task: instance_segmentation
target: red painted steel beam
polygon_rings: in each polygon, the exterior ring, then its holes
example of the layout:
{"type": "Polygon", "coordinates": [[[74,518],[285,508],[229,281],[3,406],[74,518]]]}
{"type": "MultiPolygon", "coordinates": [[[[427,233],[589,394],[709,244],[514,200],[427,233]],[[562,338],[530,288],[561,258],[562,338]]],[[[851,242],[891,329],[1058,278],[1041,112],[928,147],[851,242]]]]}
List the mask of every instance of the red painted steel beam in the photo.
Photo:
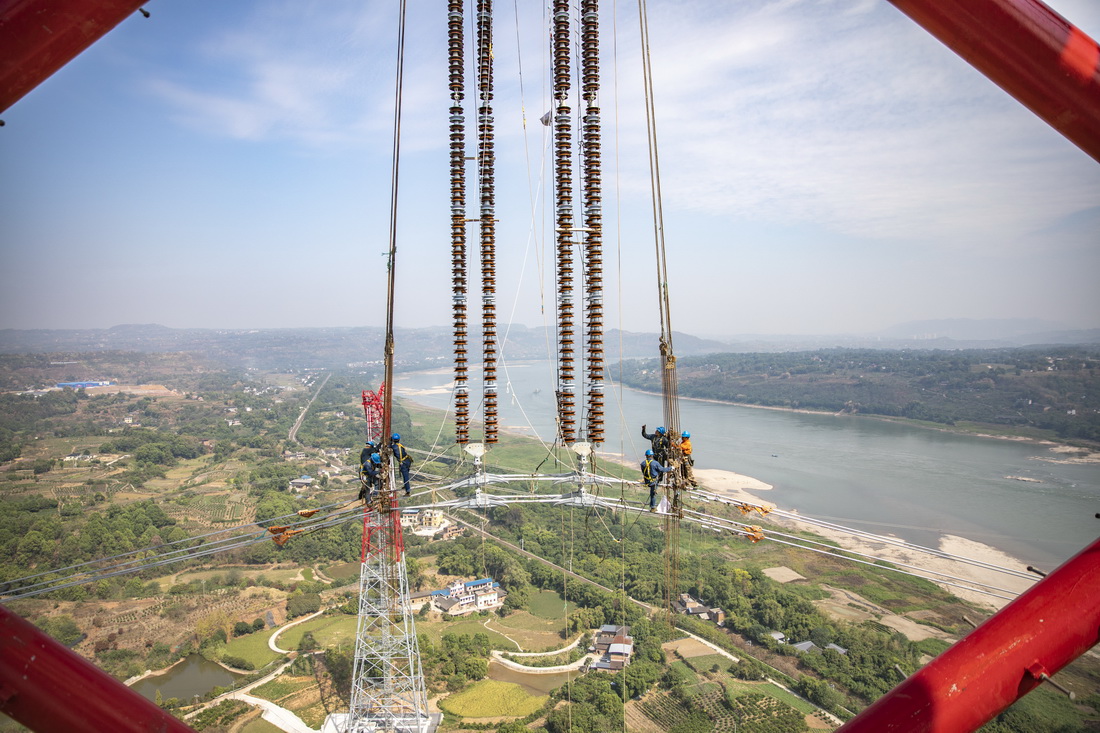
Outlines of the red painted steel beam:
{"type": "Polygon", "coordinates": [[[35,731],[84,731],[95,733],[192,732],[191,728],[3,606],[0,606],[0,711],[35,731]]]}
{"type": "Polygon", "coordinates": [[[845,733],[955,733],[977,729],[1040,684],[1100,641],[1100,540],[1097,540],[862,712],[839,730],[845,733]]]}
{"type": "Polygon", "coordinates": [[[1100,161],[1100,48],[1094,40],[1039,0],[890,0],[894,5],[982,73],[1095,159],[1100,161]]]}
{"type": "Polygon", "coordinates": [[[5,111],[34,88],[143,5],[148,0],[0,0],[0,112],[5,111]]]}

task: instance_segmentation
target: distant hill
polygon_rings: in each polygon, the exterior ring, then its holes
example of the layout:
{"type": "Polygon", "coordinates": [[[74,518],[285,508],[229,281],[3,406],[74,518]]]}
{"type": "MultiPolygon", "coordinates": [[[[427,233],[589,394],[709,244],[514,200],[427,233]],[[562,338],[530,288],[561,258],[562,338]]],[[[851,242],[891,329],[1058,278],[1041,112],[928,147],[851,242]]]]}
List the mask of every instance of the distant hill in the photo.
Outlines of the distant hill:
{"type": "MultiPolygon", "coordinates": [[[[381,327],[270,329],[175,329],[155,324],[117,326],[107,329],[67,330],[0,330],[0,354],[129,351],[151,353],[196,352],[213,361],[235,367],[271,369],[297,368],[333,368],[379,361],[383,358],[384,331],[381,327]]],[[[450,327],[432,327],[419,329],[397,329],[397,365],[408,368],[449,361],[453,348],[450,327]]],[[[547,359],[547,336],[544,329],[514,324],[499,329],[503,352],[508,359],[547,359]]],[[[657,334],[622,332],[613,329],[605,334],[605,342],[618,358],[621,339],[623,358],[655,357],[659,352],[657,334]]],[[[674,337],[678,354],[687,355],[711,353],[728,349],[724,343],[677,333],[674,337]]],[[[480,332],[471,332],[471,344],[480,341],[480,332]]]]}
{"type": "MultiPolygon", "coordinates": [[[[123,324],[106,329],[36,330],[0,329],[0,354],[123,351],[151,353],[192,352],[227,366],[268,369],[333,368],[382,360],[384,335],[382,327],[265,329],[176,329],[156,324],[123,324]]],[[[909,322],[874,334],[818,336],[780,335],[750,335],[710,340],[677,331],[673,335],[675,353],[679,356],[725,353],[769,353],[828,348],[917,349],[944,349],[1001,348],[1035,345],[1100,345],[1100,330],[1057,330],[1057,324],[1034,320],[955,320],[909,322]]],[[[449,362],[453,347],[450,327],[399,329],[396,334],[398,367],[406,369],[449,362]]],[[[546,349],[555,339],[543,329],[516,324],[499,326],[503,355],[510,360],[552,358],[546,349]]],[[[611,329],[604,334],[608,359],[652,358],[659,354],[658,334],[611,329]]],[[[478,343],[481,333],[470,332],[470,343],[478,343]]]]}

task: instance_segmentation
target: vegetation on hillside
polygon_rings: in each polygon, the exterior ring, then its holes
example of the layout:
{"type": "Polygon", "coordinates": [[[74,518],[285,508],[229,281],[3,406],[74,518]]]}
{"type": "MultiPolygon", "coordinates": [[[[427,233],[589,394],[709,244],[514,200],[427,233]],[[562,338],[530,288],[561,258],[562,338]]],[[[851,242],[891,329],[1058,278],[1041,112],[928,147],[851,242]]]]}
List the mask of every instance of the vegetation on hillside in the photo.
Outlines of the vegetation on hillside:
{"type": "MultiPolygon", "coordinates": [[[[840,349],[779,353],[727,354],[687,357],[678,360],[679,392],[682,396],[757,405],[892,416],[951,425],[965,421],[1048,431],[1059,438],[1100,441],[1100,350],[1080,347],[1053,347],[1043,349],[1031,348],[943,351],[840,349]]],[[[623,382],[629,386],[656,391],[661,389],[660,369],[654,359],[622,363],[623,382]]]]}

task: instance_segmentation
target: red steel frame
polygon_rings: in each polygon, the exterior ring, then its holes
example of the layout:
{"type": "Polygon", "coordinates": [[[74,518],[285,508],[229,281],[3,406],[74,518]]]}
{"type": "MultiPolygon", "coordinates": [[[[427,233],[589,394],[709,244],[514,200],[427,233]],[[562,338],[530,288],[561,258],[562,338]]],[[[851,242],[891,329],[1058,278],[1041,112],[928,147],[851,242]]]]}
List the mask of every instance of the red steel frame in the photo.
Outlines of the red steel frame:
{"type": "Polygon", "coordinates": [[[991,80],[1096,160],[1100,162],[1100,48],[1094,40],[1039,0],[889,0],[899,9],[991,80]]]}
{"type": "Polygon", "coordinates": [[[0,112],[5,111],[39,84],[141,7],[148,0],[0,0],[0,112]]]}
{"type": "Polygon", "coordinates": [[[191,728],[9,610],[0,604],[0,711],[35,731],[76,731],[125,733],[158,732],[192,732],[191,728]]]}
{"type": "Polygon", "coordinates": [[[840,729],[844,733],[953,733],[977,729],[1100,641],[1100,539],[1097,540],[885,695],[840,729]]]}

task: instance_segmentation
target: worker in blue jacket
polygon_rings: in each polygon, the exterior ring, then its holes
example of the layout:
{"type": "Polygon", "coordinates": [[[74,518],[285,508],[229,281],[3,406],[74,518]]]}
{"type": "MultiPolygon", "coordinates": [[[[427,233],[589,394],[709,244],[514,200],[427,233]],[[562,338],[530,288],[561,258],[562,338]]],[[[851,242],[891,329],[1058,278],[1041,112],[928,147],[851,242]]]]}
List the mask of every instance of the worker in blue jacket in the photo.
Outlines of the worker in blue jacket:
{"type": "Polygon", "coordinates": [[[410,473],[412,459],[407,450],[401,443],[401,435],[395,432],[391,437],[391,449],[394,461],[396,461],[402,477],[405,496],[411,496],[410,473]]]}
{"type": "Polygon", "coordinates": [[[673,469],[666,467],[655,458],[653,450],[647,450],[644,459],[640,465],[643,481],[649,489],[649,504],[651,513],[656,511],[656,499],[657,485],[663,474],[673,469]]]}
{"type": "Polygon", "coordinates": [[[651,434],[646,431],[647,425],[642,425],[642,437],[647,440],[651,440],[651,447],[655,459],[662,464],[667,464],[669,457],[670,440],[665,427],[661,426],[656,428],[655,432],[651,434]]]}
{"type": "Polygon", "coordinates": [[[379,453],[373,452],[364,464],[362,464],[360,477],[363,484],[358,497],[361,500],[366,499],[375,495],[379,489],[381,476],[381,457],[379,453]]]}

